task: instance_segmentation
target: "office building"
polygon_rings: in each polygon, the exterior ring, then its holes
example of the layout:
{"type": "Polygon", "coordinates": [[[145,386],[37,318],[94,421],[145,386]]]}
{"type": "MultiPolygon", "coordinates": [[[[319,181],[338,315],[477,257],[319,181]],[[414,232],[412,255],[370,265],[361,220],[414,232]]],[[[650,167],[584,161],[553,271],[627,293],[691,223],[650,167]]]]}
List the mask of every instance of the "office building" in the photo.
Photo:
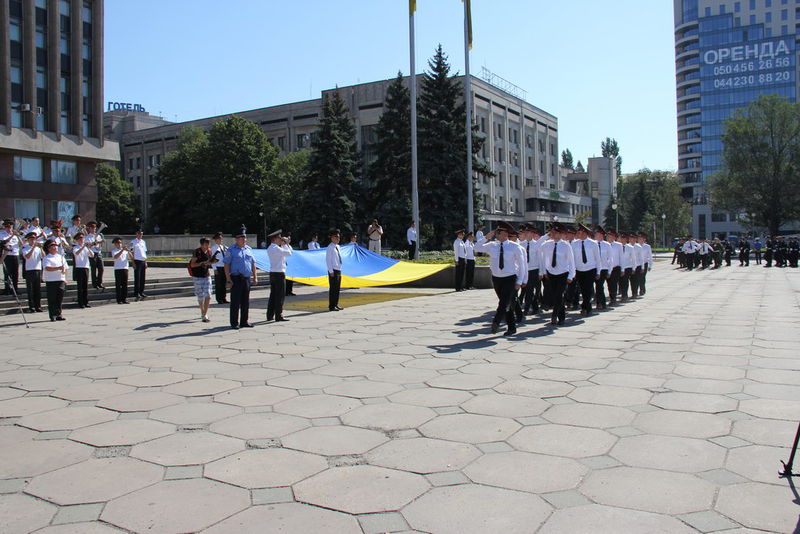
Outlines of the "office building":
{"type": "Polygon", "coordinates": [[[675,46],[678,140],[678,176],[682,183],[684,199],[693,203],[693,219],[691,233],[702,238],[739,233],[751,229],[739,227],[736,213],[720,213],[712,211],[706,188],[708,177],[721,168],[723,123],[736,110],[746,106],[764,93],[775,93],[794,103],[798,100],[796,49],[797,29],[800,25],[800,3],[794,0],[674,0],[675,46]]]}
{"type": "Polygon", "coordinates": [[[78,212],[86,218],[94,218],[97,199],[95,168],[98,162],[119,160],[118,144],[103,140],[103,0],[0,0],[0,143],[0,214],[22,218],[39,216],[45,225],[49,219],[69,218],[78,212]]]}

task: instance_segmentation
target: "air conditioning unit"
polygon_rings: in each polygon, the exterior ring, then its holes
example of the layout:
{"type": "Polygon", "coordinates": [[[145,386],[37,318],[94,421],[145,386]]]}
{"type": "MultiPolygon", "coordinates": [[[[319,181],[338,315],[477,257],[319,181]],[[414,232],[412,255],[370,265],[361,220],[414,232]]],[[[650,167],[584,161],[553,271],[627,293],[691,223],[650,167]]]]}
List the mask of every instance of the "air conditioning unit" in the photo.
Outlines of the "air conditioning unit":
{"type": "Polygon", "coordinates": [[[27,112],[31,111],[31,105],[26,103],[20,105],[20,111],[27,112]]]}

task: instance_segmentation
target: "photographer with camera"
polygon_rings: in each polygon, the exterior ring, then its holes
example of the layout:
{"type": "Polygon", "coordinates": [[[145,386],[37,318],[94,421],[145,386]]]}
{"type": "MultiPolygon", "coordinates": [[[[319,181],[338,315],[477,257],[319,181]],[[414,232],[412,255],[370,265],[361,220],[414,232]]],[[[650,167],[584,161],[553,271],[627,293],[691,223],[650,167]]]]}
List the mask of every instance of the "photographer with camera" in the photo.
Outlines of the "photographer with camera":
{"type": "Polygon", "coordinates": [[[15,292],[18,290],[19,268],[20,261],[19,257],[22,241],[13,227],[13,221],[9,220],[3,220],[3,228],[0,232],[0,250],[3,254],[4,278],[4,294],[8,295],[12,293],[12,285],[15,292]]]}

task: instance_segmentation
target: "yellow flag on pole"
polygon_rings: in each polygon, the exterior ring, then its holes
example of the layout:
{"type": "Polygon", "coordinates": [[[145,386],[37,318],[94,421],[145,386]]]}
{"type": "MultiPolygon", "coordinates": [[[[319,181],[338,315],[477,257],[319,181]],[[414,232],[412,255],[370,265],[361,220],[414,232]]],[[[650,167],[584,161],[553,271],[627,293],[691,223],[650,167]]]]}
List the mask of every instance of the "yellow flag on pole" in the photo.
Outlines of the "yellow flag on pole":
{"type": "Polygon", "coordinates": [[[413,16],[413,15],[416,10],[416,0],[409,0],[409,16],[413,16]]]}
{"type": "Polygon", "coordinates": [[[468,36],[468,47],[471,51],[472,47],[472,43],[473,39],[472,33],[471,12],[471,0],[461,0],[466,3],[466,21],[468,36]]]}

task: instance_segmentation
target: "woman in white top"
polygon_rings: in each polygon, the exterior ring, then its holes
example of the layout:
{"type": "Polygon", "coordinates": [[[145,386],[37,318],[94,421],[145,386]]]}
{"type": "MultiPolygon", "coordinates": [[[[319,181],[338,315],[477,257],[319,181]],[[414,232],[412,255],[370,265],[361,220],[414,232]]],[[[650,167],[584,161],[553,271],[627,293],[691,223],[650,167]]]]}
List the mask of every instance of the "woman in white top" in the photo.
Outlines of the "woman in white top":
{"type": "Polygon", "coordinates": [[[127,290],[129,261],[133,259],[133,255],[127,248],[123,248],[121,239],[118,237],[112,241],[114,248],[112,251],[112,256],[114,260],[115,287],[116,291],[116,300],[118,304],[128,304],[127,299],[127,290]]]}
{"type": "Polygon", "coordinates": [[[88,301],[88,284],[90,269],[90,260],[94,255],[85,241],[83,232],[79,231],[73,235],[74,246],[72,251],[74,260],[73,280],[76,282],[79,308],[87,308],[91,307],[88,301]]]}
{"type": "Polygon", "coordinates": [[[24,270],[23,275],[26,281],[29,311],[31,313],[38,312],[42,312],[41,305],[42,260],[43,255],[42,245],[37,240],[38,234],[34,232],[29,232],[26,236],[26,243],[22,249],[22,253],[24,261],[24,270]]]}
{"type": "Polygon", "coordinates": [[[49,316],[51,321],[62,321],[66,320],[62,315],[62,307],[66,286],[66,279],[67,263],[65,257],[58,253],[58,243],[53,240],[48,240],[45,244],[45,250],[47,254],[42,261],[43,271],[43,278],[46,284],[48,308],[49,316]]]}

